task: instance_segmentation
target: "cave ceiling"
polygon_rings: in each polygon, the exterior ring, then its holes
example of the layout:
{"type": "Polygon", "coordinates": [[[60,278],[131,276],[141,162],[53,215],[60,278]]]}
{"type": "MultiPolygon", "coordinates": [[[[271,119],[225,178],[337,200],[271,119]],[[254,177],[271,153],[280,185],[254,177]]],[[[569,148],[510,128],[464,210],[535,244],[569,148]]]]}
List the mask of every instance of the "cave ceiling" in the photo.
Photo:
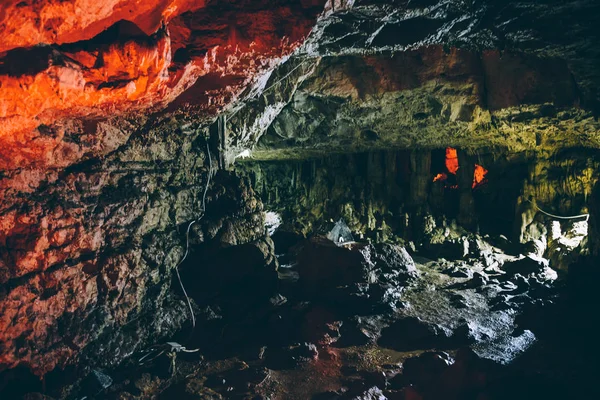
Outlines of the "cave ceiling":
{"type": "Polygon", "coordinates": [[[597,113],[600,102],[597,33],[600,6],[594,1],[531,1],[509,2],[497,0],[345,1],[191,1],[14,1],[5,1],[0,8],[0,120],[0,168],[59,168],[113,153],[141,131],[166,124],[182,126],[180,131],[204,129],[220,114],[227,116],[227,157],[230,162],[246,150],[259,159],[299,157],[331,151],[418,147],[506,148],[517,151],[563,147],[600,147],[597,113]]]}

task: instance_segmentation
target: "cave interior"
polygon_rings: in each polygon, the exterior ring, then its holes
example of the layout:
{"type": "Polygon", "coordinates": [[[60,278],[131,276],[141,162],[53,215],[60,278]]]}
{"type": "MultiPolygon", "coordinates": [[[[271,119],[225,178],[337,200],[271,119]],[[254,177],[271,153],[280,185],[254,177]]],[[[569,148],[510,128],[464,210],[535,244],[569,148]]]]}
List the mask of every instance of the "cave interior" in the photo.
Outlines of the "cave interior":
{"type": "Polygon", "coordinates": [[[0,10],[0,398],[32,400],[87,399],[418,400],[599,399],[597,341],[600,268],[600,3],[595,0],[59,0],[2,0],[0,10]]]}

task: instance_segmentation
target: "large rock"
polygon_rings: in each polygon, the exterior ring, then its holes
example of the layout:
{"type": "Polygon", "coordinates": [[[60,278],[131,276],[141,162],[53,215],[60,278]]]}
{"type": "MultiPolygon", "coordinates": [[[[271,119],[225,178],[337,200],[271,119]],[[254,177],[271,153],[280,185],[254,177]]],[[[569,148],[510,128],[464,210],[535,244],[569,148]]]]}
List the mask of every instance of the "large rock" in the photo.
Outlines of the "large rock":
{"type": "Polygon", "coordinates": [[[418,276],[418,272],[413,259],[405,248],[401,246],[392,244],[383,243],[375,245],[375,251],[373,258],[377,267],[388,280],[405,282],[418,276]]]}
{"type": "Polygon", "coordinates": [[[350,346],[370,344],[375,344],[380,337],[382,329],[389,325],[389,322],[381,316],[355,316],[345,321],[344,322],[340,329],[341,338],[339,339],[337,344],[340,346],[350,346]]]}
{"type": "Polygon", "coordinates": [[[364,392],[354,397],[352,397],[352,400],[386,400],[388,399],[379,388],[375,386],[370,388],[364,392]]]}
{"type": "Polygon", "coordinates": [[[368,245],[357,244],[350,247],[340,247],[324,237],[316,236],[307,241],[298,258],[298,270],[300,274],[300,282],[307,290],[314,292],[357,283],[373,283],[378,279],[375,270],[375,265],[372,260],[372,247],[368,245]]]}
{"type": "Polygon", "coordinates": [[[508,273],[512,275],[517,274],[527,275],[532,274],[540,274],[544,272],[549,265],[547,260],[543,258],[533,255],[529,255],[513,261],[505,262],[503,265],[502,269],[508,273]]]}
{"type": "MultiPolygon", "coordinates": [[[[228,317],[240,322],[250,308],[266,303],[275,292],[277,288],[277,272],[278,262],[275,256],[273,241],[268,237],[263,237],[249,242],[219,249],[214,242],[208,242],[182,266],[182,275],[190,295],[201,304],[217,304],[228,317]]],[[[254,238],[246,232],[246,237],[239,233],[237,239],[243,241],[254,238]]]]}

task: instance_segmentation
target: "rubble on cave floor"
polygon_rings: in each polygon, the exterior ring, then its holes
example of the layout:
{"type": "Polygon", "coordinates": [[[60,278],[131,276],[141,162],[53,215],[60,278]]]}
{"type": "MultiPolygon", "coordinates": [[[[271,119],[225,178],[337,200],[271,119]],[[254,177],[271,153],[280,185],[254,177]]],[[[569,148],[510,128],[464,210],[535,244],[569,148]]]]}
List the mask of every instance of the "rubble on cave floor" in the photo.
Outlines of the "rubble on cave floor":
{"type": "MultiPolygon", "coordinates": [[[[194,339],[202,354],[178,354],[174,357],[163,356],[143,367],[132,365],[114,373],[115,384],[103,392],[103,398],[128,399],[160,398],[205,399],[424,399],[500,398],[499,393],[512,393],[502,385],[516,379],[510,365],[537,343],[537,333],[520,324],[523,313],[542,313],[555,305],[557,291],[556,278],[546,260],[534,256],[509,255],[478,237],[468,254],[456,259],[427,258],[427,250],[412,255],[401,245],[384,243],[354,243],[340,247],[324,237],[316,236],[288,246],[287,254],[278,256],[282,265],[278,290],[248,310],[248,318],[227,319],[227,304],[207,304],[198,314],[200,335],[194,339]]],[[[450,242],[443,246],[457,246],[450,242]]]]}

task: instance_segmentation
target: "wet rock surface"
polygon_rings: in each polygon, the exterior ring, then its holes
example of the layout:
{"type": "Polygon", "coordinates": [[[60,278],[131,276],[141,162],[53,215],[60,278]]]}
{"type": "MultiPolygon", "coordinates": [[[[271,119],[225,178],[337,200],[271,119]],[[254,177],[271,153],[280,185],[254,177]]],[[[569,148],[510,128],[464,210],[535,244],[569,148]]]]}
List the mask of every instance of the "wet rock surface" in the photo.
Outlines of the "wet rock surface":
{"type": "MultiPolygon", "coordinates": [[[[567,375],[552,383],[544,372],[537,381],[518,382],[532,361],[544,356],[544,346],[554,340],[555,333],[548,332],[540,321],[565,307],[556,301],[560,289],[539,269],[516,272],[513,264],[524,258],[504,255],[498,248],[490,246],[493,255],[511,266],[507,271],[501,266],[489,274],[476,258],[454,261],[426,259],[418,255],[411,256],[402,246],[389,244],[338,246],[320,236],[299,242],[301,260],[294,266],[301,278],[281,286],[282,292],[273,287],[261,290],[252,284],[252,292],[231,292],[225,287],[215,287],[212,296],[196,297],[206,291],[189,290],[198,304],[196,311],[198,329],[184,341],[188,349],[199,347],[199,352],[162,353],[148,363],[140,365],[136,356],[119,369],[93,373],[71,389],[71,394],[93,392],[92,397],[123,399],[163,398],[242,399],[464,399],[479,396],[485,398],[525,398],[534,389],[551,398],[560,398],[562,387],[571,383],[567,375]],[[343,282],[323,268],[303,269],[302,262],[319,260],[325,250],[337,256],[327,264],[330,269],[345,268],[345,261],[351,260],[356,268],[374,272],[371,282],[365,282],[363,274],[345,275],[343,282]],[[380,308],[386,296],[385,285],[392,282],[402,307],[380,308]],[[318,295],[301,280],[304,272],[311,275],[310,284],[318,282],[322,294],[318,295]],[[454,263],[461,269],[469,270],[471,276],[454,276],[449,266],[454,263]],[[333,301],[330,292],[339,292],[344,301],[333,301]],[[305,252],[313,252],[321,256],[312,258],[305,252]],[[360,251],[370,248],[368,258],[360,251]],[[527,361],[530,352],[538,355],[527,361]],[[527,316],[538,313],[537,320],[527,316]],[[349,276],[358,281],[351,285],[349,276]],[[497,308],[499,301],[506,307],[497,308]]],[[[236,288],[235,277],[225,275],[218,279],[236,288]]],[[[267,266],[273,262],[266,251],[258,263],[267,266]]],[[[261,248],[261,241],[249,243],[254,248],[261,248]]],[[[283,284],[290,276],[280,275],[279,282],[283,284]]]]}

